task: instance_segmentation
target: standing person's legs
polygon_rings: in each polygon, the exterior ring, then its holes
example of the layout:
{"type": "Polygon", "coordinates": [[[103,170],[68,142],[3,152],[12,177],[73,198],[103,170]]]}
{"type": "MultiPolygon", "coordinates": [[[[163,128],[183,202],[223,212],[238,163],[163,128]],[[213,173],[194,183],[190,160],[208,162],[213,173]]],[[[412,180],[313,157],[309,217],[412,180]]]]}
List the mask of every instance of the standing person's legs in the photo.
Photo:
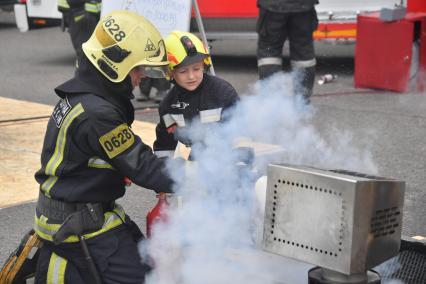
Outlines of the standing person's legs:
{"type": "Polygon", "coordinates": [[[257,54],[259,78],[262,79],[266,78],[277,72],[282,71],[282,51],[284,43],[287,37],[287,13],[275,13],[259,8],[259,15],[256,28],[258,35],[257,54]]]}
{"type": "Polygon", "coordinates": [[[313,33],[316,29],[318,25],[318,21],[315,9],[312,9],[311,11],[296,13],[293,14],[289,20],[289,31],[290,53],[290,58],[294,76],[293,81],[294,91],[296,95],[302,95],[305,99],[309,103],[309,99],[312,94],[315,76],[315,68],[316,62],[314,48],[313,33]]]}
{"type": "Polygon", "coordinates": [[[153,84],[152,81],[154,79],[147,77],[143,78],[142,78],[139,85],[139,89],[141,94],[141,97],[136,100],[140,101],[145,101],[149,100],[151,89],[153,84]]]}
{"type": "Polygon", "coordinates": [[[170,88],[171,84],[170,81],[164,78],[149,78],[147,77],[142,79],[140,84],[139,86],[141,94],[141,97],[137,99],[140,101],[146,101],[150,99],[151,88],[155,88],[156,89],[156,93],[154,98],[152,99],[156,102],[159,103],[165,96],[170,88]]]}
{"type": "Polygon", "coordinates": [[[162,100],[166,95],[171,86],[171,84],[169,80],[165,78],[155,78],[157,79],[153,79],[153,88],[154,86],[157,90],[156,97],[155,95],[154,101],[158,103],[160,103],[162,100]]]}
{"type": "Polygon", "coordinates": [[[80,9],[74,9],[70,12],[69,21],[69,26],[68,31],[69,31],[72,43],[77,56],[77,61],[84,56],[82,49],[82,44],[88,40],[92,34],[99,20],[99,14],[90,13],[86,12],[83,7],[80,9]]]}

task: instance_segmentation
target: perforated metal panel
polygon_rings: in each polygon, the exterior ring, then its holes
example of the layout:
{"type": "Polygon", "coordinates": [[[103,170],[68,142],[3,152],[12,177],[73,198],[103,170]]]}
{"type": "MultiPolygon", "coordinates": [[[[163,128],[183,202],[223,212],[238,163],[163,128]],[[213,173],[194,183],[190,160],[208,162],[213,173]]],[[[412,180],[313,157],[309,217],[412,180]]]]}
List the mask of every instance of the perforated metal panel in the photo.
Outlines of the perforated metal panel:
{"type": "Polygon", "coordinates": [[[403,182],[385,178],[345,171],[332,171],[303,167],[298,167],[287,165],[270,165],[268,169],[268,179],[264,229],[264,248],[268,251],[307,262],[346,274],[361,273],[390,258],[398,253],[401,230],[401,226],[404,186],[403,182]]]}
{"type": "Polygon", "coordinates": [[[426,283],[426,255],[416,251],[410,250],[403,250],[395,259],[391,259],[393,263],[383,267],[378,271],[382,277],[382,280],[399,280],[405,284],[415,284],[426,283]]]}

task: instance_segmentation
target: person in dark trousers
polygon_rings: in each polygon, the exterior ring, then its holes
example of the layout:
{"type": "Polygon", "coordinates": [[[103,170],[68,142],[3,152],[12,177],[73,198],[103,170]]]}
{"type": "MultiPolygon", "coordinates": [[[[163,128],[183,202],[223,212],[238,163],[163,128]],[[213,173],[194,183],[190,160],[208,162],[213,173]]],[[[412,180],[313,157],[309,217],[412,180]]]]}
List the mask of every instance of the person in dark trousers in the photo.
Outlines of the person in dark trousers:
{"type": "Polygon", "coordinates": [[[257,0],[257,4],[259,9],[259,16],[257,22],[258,43],[257,48],[258,70],[260,79],[266,78],[277,72],[282,71],[282,51],[285,41],[289,39],[290,55],[290,59],[294,77],[293,84],[294,94],[303,96],[307,103],[312,94],[315,74],[315,68],[316,62],[314,50],[313,33],[316,29],[318,25],[318,21],[315,6],[319,0],[257,0]]]}
{"type": "Polygon", "coordinates": [[[168,76],[168,63],[164,42],[156,28],[143,17],[128,11],[115,11],[101,19],[90,39],[82,47],[84,54],[74,77],[56,88],[55,92],[61,98],[53,110],[47,126],[41,157],[41,169],[34,175],[40,186],[40,190],[36,208],[34,230],[43,241],[37,267],[35,283],[143,283],[145,275],[150,268],[143,261],[138,253],[137,243],[143,236],[136,224],[130,220],[121,206],[115,201],[125,194],[125,186],[128,180],[140,186],[159,192],[171,193],[174,184],[165,169],[165,160],[157,158],[149,147],[130,129],[134,118],[134,109],[131,102],[133,89],[139,85],[141,79],[146,76],[157,77],[168,76]]]}
{"type": "Polygon", "coordinates": [[[170,81],[165,78],[143,78],[139,86],[141,95],[137,100],[140,101],[146,101],[151,100],[150,96],[151,90],[152,88],[156,89],[156,93],[152,100],[157,103],[160,103],[163,99],[167,93],[168,90],[170,89],[171,85],[170,81]]]}
{"type": "Polygon", "coordinates": [[[199,120],[202,123],[212,123],[221,121],[224,117],[226,110],[233,106],[238,100],[239,96],[233,87],[226,81],[218,77],[210,75],[206,73],[207,69],[211,64],[210,56],[200,39],[193,34],[187,32],[173,31],[165,40],[171,72],[172,82],[174,85],[159,105],[159,111],[160,121],[157,125],[156,130],[156,139],[154,143],[154,153],[160,157],[173,157],[178,141],[187,146],[191,146],[192,142],[187,139],[181,130],[195,120],[199,120]]]}
{"type": "Polygon", "coordinates": [[[68,29],[73,47],[76,53],[77,61],[84,56],[82,49],[82,44],[88,40],[92,34],[100,18],[101,6],[101,0],[58,0],[58,9],[63,15],[63,23],[68,29]]]}

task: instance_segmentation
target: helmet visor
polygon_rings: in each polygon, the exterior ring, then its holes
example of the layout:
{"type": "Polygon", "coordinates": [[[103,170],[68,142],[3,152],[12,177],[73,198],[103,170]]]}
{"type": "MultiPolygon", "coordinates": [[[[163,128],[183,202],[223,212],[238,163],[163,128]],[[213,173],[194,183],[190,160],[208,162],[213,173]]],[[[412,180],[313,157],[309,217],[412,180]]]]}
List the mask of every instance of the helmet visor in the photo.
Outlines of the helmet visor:
{"type": "Polygon", "coordinates": [[[205,59],[209,57],[209,54],[197,53],[194,55],[190,56],[186,56],[183,61],[173,67],[173,69],[177,69],[178,68],[187,66],[195,63],[200,61],[204,61],[205,59]]]}
{"type": "Polygon", "coordinates": [[[170,76],[170,71],[168,65],[160,66],[141,65],[137,67],[139,68],[139,70],[143,72],[146,77],[153,78],[169,78],[170,76]]]}

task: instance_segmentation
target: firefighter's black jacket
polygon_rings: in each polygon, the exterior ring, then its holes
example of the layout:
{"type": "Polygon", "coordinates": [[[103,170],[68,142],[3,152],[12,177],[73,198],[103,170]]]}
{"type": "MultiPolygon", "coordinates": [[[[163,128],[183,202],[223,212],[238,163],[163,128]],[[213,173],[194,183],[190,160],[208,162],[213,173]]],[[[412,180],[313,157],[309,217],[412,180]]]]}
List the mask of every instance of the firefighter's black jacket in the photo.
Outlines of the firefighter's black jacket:
{"type": "Polygon", "coordinates": [[[226,81],[221,78],[204,74],[202,82],[194,91],[189,91],[176,84],[169,92],[160,104],[159,109],[160,121],[156,128],[156,133],[157,137],[154,143],[154,150],[157,155],[162,156],[170,156],[175,149],[179,141],[186,145],[190,146],[192,142],[187,140],[187,138],[179,135],[179,131],[174,131],[178,128],[187,126],[195,119],[199,119],[202,123],[207,122],[218,122],[224,119],[227,110],[235,104],[239,97],[234,88],[226,81]]]}
{"type": "Polygon", "coordinates": [[[105,202],[112,201],[124,195],[125,191],[124,177],[126,176],[136,184],[160,192],[171,192],[172,181],[164,171],[165,162],[155,156],[150,147],[143,143],[139,137],[131,131],[130,127],[134,119],[134,109],[131,103],[132,93],[131,81],[128,76],[122,83],[115,84],[109,81],[100,74],[87,59],[82,61],[80,66],[74,78],[54,89],[61,99],[55,107],[47,127],[41,158],[42,168],[34,175],[42,191],[47,195],[55,199],[71,202],[105,202]]]}

